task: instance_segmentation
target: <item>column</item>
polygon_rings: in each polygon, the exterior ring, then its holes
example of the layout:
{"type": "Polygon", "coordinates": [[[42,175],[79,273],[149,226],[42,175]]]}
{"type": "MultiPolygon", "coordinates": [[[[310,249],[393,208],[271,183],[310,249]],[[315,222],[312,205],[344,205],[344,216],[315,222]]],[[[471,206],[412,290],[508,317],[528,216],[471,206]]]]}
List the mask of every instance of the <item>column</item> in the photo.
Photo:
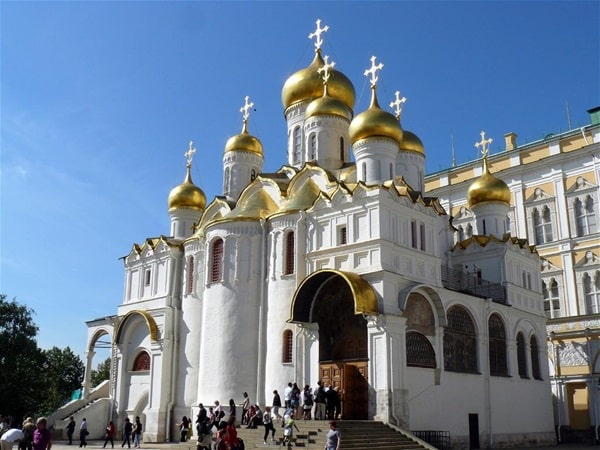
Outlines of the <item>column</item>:
{"type": "Polygon", "coordinates": [[[318,323],[306,323],[298,325],[299,330],[297,342],[297,354],[302,356],[297,358],[298,364],[296,370],[296,374],[299,386],[307,384],[311,386],[315,385],[319,379],[319,358],[318,323]]]}

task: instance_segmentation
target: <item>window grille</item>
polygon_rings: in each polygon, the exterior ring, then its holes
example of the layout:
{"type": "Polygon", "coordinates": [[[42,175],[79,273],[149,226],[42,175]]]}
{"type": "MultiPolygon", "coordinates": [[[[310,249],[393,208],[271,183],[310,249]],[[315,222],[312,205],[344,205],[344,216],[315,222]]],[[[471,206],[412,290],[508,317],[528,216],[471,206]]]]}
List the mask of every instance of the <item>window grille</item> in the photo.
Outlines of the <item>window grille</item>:
{"type": "Polygon", "coordinates": [[[502,319],[497,314],[493,314],[488,320],[489,338],[489,349],[490,371],[490,375],[505,376],[509,375],[508,374],[506,343],[506,335],[504,325],[502,319]]]}
{"type": "Polygon", "coordinates": [[[194,259],[193,255],[188,257],[187,271],[186,290],[186,294],[190,295],[193,291],[194,269],[194,259]]]}
{"type": "Polygon", "coordinates": [[[223,240],[219,238],[213,242],[211,254],[211,261],[210,268],[211,266],[210,277],[210,282],[218,282],[222,280],[223,272],[223,240]]]}
{"type": "Polygon", "coordinates": [[[406,344],[407,366],[429,368],[436,368],[435,352],[430,342],[427,337],[417,332],[408,332],[406,336],[406,344]]]}
{"type": "Polygon", "coordinates": [[[444,352],[444,369],[450,371],[472,373],[477,373],[478,369],[477,356],[477,342],[474,324],[469,314],[463,307],[455,306],[450,309],[447,314],[448,325],[444,332],[443,350],[444,352]]]}
{"type": "Polygon", "coordinates": [[[295,270],[295,237],[294,232],[289,232],[286,237],[285,269],[284,272],[285,275],[293,274],[295,270]]]}
{"type": "Polygon", "coordinates": [[[292,363],[293,349],[293,332],[290,330],[285,330],[283,334],[283,346],[282,363],[292,363]]]}
{"type": "Polygon", "coordinates": [[[149,371],[150,369],[150,358],[149,354],[145,351],[142,351],[142,352],[138,354],[134,361],[132,370],[135,371],[149,371]]]}

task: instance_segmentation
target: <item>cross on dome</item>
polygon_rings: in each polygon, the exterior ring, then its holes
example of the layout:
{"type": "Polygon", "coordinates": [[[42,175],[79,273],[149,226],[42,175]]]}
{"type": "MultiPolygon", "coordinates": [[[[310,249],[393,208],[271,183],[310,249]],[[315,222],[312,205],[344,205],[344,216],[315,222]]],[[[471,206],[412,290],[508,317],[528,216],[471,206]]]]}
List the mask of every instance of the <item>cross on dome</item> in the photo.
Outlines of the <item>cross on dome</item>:
{"type": "Polygon", "coordinates": [[[330,64],[328,61],[329,56],[325,55],[323,59],[325,64],[321,67],[317,69],[317,71],[322,77],[324,84],[328,84],[327,83],[331,75],[331,71],[334,67],[335,66],[335,62],[333,60],[330,64]]]}
{"type": "Polygon", "coordinates": [[[480,133],[481,138],[480,142],[475,143],[475,146],[481,151],[483,158],[486,158],[489,152],[489,145],[493,142],[492,138],[485,139],[485,131],[482,130],[480,133]]]}
{"type": "Polygon", "coordinates": [[[321,20],[317,18],[316,23],[316,30],[308,35],[309,40],[314,38],[312,37],[316,37],[314,44],[317,51],[320,50],[323,43],[321,36],[324,32],[328,31],[329,27],[329,26],[325,25],[322,29],[321,26],[321,20]]]}
{"type": "Polygon", "coordinates": [[[189,149],[184,154],[187,160],[187,167],[191,167],[191,165],[194,153],[196,152],[196,150],[193,146],[193,141],[190,141],[189,144],[189,149]]]}
{"type": "Polygon", "coordinates": [[[245,96],[245,102],[244,106],[240,108],[240,112],[242,113],[243,121],[247,122],[248,119],[250,114],[250,110],[254,107],[254,103],[252,102],[249,103],[249,96],[245,96]]]}
{"type": "Polygon", "coordinates": [[[377,64],[378,65],[375,64],[376,56],[372,56],[370,59],[371,63],[371,67],[364,72],[364,76],[368,77],[370,76],[371,87],[373,88],[376,87],[376,84],[378,80],[377,72],[383,70],[381,69],[385,66],[381,63],[377,64]]]}
{"type": "Polygon", "coordinates": [[[402,112],[403,104],[407,101],[406,97],[404,97],[400,98],[400,92],[396,90],[395,95],[395,100],[388,105],[394,110],[397,119],[399,120],[402,112]]]}

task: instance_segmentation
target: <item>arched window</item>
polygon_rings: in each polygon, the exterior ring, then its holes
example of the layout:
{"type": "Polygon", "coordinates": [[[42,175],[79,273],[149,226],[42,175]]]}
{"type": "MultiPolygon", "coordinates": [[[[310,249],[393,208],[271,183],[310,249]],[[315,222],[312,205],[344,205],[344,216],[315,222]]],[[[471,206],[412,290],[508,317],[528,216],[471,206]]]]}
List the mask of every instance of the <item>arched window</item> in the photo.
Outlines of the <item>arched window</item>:
{"type": "Polygon", "coordinates": [[[283,343],[282,362],[287,364],[292,363],[293,351],[293,332],[290,330],[285,330],[283,334],[283,343]]]}
{"type": "Polygon", "coordinates": [[[531,365],[533,379],[541,380],[540,364],[539,357],[539,351],[536,337],[532,336],[530,340],[531,365]]]}
{"type": "Polygon", "coordinates": [[[210,269],[209,282],[217,282],[222,281],[223,273],[223,240],[218,237],[212,244],[210,255],[210,269]]]}
{"type": "Polygon", "coordinates": [[[465,239],[465,232],[462,226],[462,225],[457,228],[458,234],[458,241],[461,242],[465,239]]]}
{"type": "Polygon", "coordinates": [[[587,273],[584,274],[582,279],[583,283],[584,296],[586,305],[586,314],[595,314],[600,313],[600,271],[597,271],[592,274],[593,278],[587,273]]]}
{"type": "Polygon", "coordinates": [[[474,324],[468,312],[462,306],[455,306],[450,308],[447,314],[447,320],[448,324],[444,332],[443,344],[444,358],[444,369],[449,371],[473,373],[477,373],[478,369],[477,356],[477,342],[474,324]]]}
{"type": "Polygon", "coordinates": [[[574,213],[576,225],[576,233],[578,237],[596,233],[596,220],[593,196],[587,195],[583,202],[578,198],[575,199],[574,204],[574,213]]]}
{"type": "Polygon", "coordinates": [[[473,236],[473,228],[471,224],[468,224],[466,228],[465,235],[466,233],[466,238],[469,238],[473,236]]]}
{"type": "Polygon", "coordinates": [[[150,358],[149,354],[145,351],[143,351],[139,353],[135,359],[133,364],[132,371],[149,371],[150,369],[150,358]]]}
{"type": "Polygon", "coordinates": [[[503,322],[501,318],[496,314],[492,314],[488,320],[489,338],[489,350],[490,372],[491,375],[502,376],[508,376],[506,341],[506,334],[503,322]]]}
{"type": "Polygon", "coordinates": [[[428,338],[422,334],[417,332],[411,331],[406,334],[406,348],[407,366],[413,367],[436,368],[435,352],[428,338]]]}
{"type": "Polygon", "coordinates": [[[302,142],[301,141],[301,132],[300,127],[296,127],[293,132],[293,139],[294,163],[297,163],[301,161],[302,142]]]}
{"type": "Polygon", "coordinates": [[[553,278],[550,280],[546,280],[542,281],[542,290],[544,301],[544,307],[547,318],[556,318],[561,317],[560,310],[560,305],[559,290],[557,281],[553,278]]]}
{"type": "Polygon", "coordinates": [[[528,378],[527,373],[527,366],[526,355],[525,340],[523,334],[519,332],[516,339],[517,349],[517,353],[518,373],[521,378],[528,378]]]}
{"type": "Polygon", "coordinates": [[[366,182],[367,168],[366,164],[364,161],[362,164],[362,169],[361,180],[364,182],[366,182]]]}
{"type": "Polygon", "coordinates": [[[548,206],[544,206],[541,215],[536,207],[533,211],[533,222],[535,233],[536,243],[537,245],[552,241],[553,238],[552,231],[551,215],[550,210],[548,206]]]}
{"type": "Polygon", "coordinates": [[[345,160],[345,151],[344,138],[342,137],[340,137],[340,159],[343,163],[345,160]]]}
{"type": "Polygon", "coordinates": [[[190,295],[193,291],[194,269],[194,257],[189,255],[187,263],[186,284],[186,294],[190,295]]]}
{"type": "Polygon", "coordinates": [[[293,274],[295,270],[295,236],[293,231],[287,232],[285,243],[285,267],[284,274],[286,275],[293,274]]]}
{"type": "Polygon", "coordinates": [[[316,134],[313,133],[310,137],[310,143],[309,147],[310,149],[310,153],[309,160],[315,160],[316,158],[317,145],[317,141],[316,134]]]}
{"type": "Polygon", "coordinates": [[[223,189],[224,193],[229,193],[230,189],[229,187],[230,181],[230,168],[228,167],[225,168],[224,178],[224,182],[223,189]]]}

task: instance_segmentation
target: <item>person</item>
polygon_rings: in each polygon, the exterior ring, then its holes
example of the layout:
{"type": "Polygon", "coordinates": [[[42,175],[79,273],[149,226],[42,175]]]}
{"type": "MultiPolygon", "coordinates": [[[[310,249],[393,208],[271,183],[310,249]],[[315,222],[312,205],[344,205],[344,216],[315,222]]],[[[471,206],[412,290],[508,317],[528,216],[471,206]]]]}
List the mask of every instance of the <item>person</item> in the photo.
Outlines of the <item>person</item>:
{"type": "Polygon", "coordinates": [[[132,432],[133,434],[133,439],[134,447],[139,448],[140,448],[143,428],[139,416],[136,416],[135,421],[132,432]]]}
{"type": "Polygon", "coordinates": [[[50,450],[52,446],[51,436],[51,432],[47,428],[47,419],[44,417],[39,417],[36,423],[36,429],[33,436],[33,450],[50,450]]]}
{"type": "Polygon", "coordinates": [[[37,426],[33,423],[32,417],[27,417],[22,426],[22,431],[24,435],[24,439],[19,442],[19,449],[24,450],[32,450],[33,446],[33,436],[37,426]]]}
{"type": "Polygon", "coordinates": [[[199,404],[199,411],[196,420],[196,424],[198,439],[200,441],[202,440],[203,436],[209,433],[208,428],[208,419],[207,412],[202,403],[199,404]]]}
{"type": "Polygon", "coordinates": [[[233,398],[232,397],[229,401],[229,416],[236,416],[236,406],[235,402],[233,398]]]}
{"type": "Polygon", "coordinates": [[[300,413],[301,395],[301,391],[297,384],[298,383],[293,383],[293,384],[290,401],[291,405],[295,412],[295,413],[296,418],[300,413]]]}
{"type": "Polygon", "coordinates": [[[281,417],[279,413],[279,409],[282,405],[280,396],[277,390],[273,390],[273,397],[272,406],[273,414],[278,421],[281,417]]]}
{"type": "Polygon", "coordinates": [[[288,409],[291,405],[291,397],[293,386],[291,382],[289,382],[287,387],[285,388],[284,393],[285,408],[288,409]]]}
{"type": "Polygon", "coordinates": [[[14,429],[9,429],[3,432],[0,437],[0,450],[11,450],[15,442],[20,443],[24,438],[24,433],[17,428],[12,428],[14,429]]]}
{"type": "Polygon", "coordinates": [[[241,425],[244,425],[245,421],[247,424],[247,421],[249,417],[248,412],[250,408],[250,399],[246,391],[243,393],[242,412],[242,418],[241,425]]]}
{"type": "Polygon", "coordinates": [[[133,426],[129,418],[127,416],[124,421],[123,430],[123,435],[122,433],[123,439],[122,446],[123,448],[126,443],[129,449],[130,447],[131,449],[131,438],[133,426]]]}
{"type": "Polygon", "coordinates": [[[217,433],[216,442],[215,440],[214,449],[217,450],[227,450],[227,443],[225,440],[226,434],[225,430],[219,430],[217,433]]]}
{"type": "Polygon", "coordinates": [[[315,411],[314,416],[315,420],[325,420],[325,411],[326,403],[325,390],[323,386],[321,381],[317,381],[317,388],[315,392],[315,411]]]}
{"type": "Polygon", "coordinates": [[[66,428],[67,432],[68,440],[68,445],[72,445],[73,436],[76,425],[76,423],[73,416],[69,417],[69,422],[66,428]]]}
{"type": "Polygon", "coordinates": [[[291,446],[293,435],[293,429],[295,428],[298,432],[300,431],[295,423],[294,416],[295,418],[295,414],[293,411],[289,416],[285,416],[284,423],[284,437],[281,445],[286,445],[291,446]]]}
{"type": "Polygon", "coordinates": [[[209,429],[212,433],[213,431],[213,427],[217,428],[218,425],[218,421],[214,412],[214,410],[212,406],[209,407],[208,415],[209,421],[208,423],[209,429]]]}
{"type": "Polygon", "coordinates": [[[312,389],[309,385],[305,385],[303,393],[303,420],[311,420],[311,412],[313,405],[313,400],[312,389]]]}
{"type": "Polygon", "coordinates": [[[115,429],[113,421],[109,421],[109,422],[106,428],[106,432],[105,441],[103,447],[104,449],[109,441],[111,444],[111,448],[114,448],[114,440],[113,442],[114,437],[115,429]]]}
{"type": "Polygon", "coordinates": [[[219,419],[221,418],[222,406],[221,406],[219,401],[217,400],[216,399],[214,403],[215,405],[214,410],[216,418],[219,419]]]}
{"type": "Polygon", "coordinates": [[[80,434],[80,441],[79,448],[84,447],[84,449],[87,445],[87,443],[86,438],[89,433],[87,429],[87,423],[86,418],[83,418],[81,423],[79,432],[80,434]]]}
{"type": "Polygon", "coordinates": [[[186,442],[187,440],[187,436],[189,428],[189,422],[188,418],[184,415],[181,422],[177,424],[180,430],[180,442],[186,442]]]}
{"type": "Polygon", "coordinates": [[[235,416],[229,418],[226,426],[224,439],[227,445],[230,450],[240,450],[240,441],[237,435],[237,422],[235,416]]]}
{"type": "Polygon", "coordinates": [[[265,409],[262,420],[264,428],[265,428],[263,441],[264,440],[264,445],[268,445],[267,440],[269,432],[270,430],[272,434],[271,442],[275,443],[275,427],[274,429],[271,413],[271,408],[267,406],[265,409]]]}
{"type": "Polygon", "coordinates": [[[339,430],[337,429],[337,425],[335,420],[331,420],[329,423],[330,429],[326,436],[326,442],[324,450],[340,450],[341,446],[341,436],[339,430]]]}

